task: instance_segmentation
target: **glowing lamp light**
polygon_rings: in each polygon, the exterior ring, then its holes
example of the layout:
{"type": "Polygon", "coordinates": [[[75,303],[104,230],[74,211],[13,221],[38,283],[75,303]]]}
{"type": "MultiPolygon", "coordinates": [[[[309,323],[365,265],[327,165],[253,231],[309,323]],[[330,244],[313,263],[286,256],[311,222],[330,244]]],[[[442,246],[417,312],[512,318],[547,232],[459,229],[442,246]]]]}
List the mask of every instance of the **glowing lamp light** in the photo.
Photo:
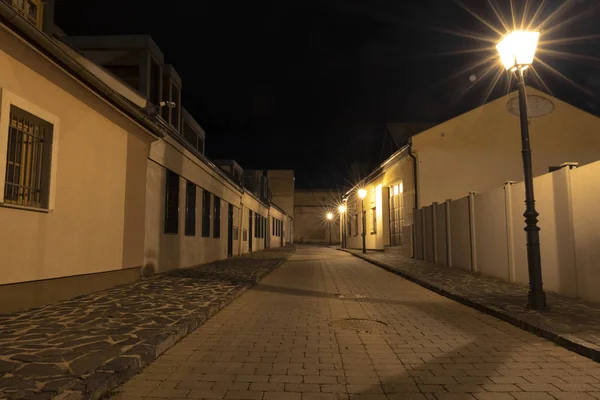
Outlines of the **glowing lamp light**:
{"type": "Polygon", "coordinates": [[[358,195],[360,199],[364,199],[365,198],[367,194],[367,190],[365,189],[359,189],[358,191],[358,195]]]}
{"type": "Polygon", "coordinates": [[[346,206],[342,204],[343,205],[339,205],[338,210],[339,212],[343,214],[344,213],[346,212],[346,206]]]}
{"type": "Polygon", "coordinates": [[[326,216],[328,220],[332,220],[333,219],[333,215],[330,211],[326,216]]]}
{"type": "Polygon", "coordinates": [[[524,69],[533,63],[540,34],[539,32],[519,31],[512,31],[503,37],[501,41],[496,46],[501,61],[506,70],[513,70],[519,68],[524,69]]]}

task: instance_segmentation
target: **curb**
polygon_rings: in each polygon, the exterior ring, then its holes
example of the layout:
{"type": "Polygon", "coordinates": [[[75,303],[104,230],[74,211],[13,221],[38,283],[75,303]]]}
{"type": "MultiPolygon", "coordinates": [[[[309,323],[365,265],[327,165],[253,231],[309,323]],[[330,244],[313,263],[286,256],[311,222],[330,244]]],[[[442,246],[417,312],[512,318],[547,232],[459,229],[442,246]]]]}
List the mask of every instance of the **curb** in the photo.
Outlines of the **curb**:
{"type": "Polygon", "coordinates": [[[118,387],[137,374],[175,344],[193,332],[220,311],[255,285],[262,279],[286,262],[293,255],[293,251],[280,262],[264,270],[255,277],[255,279],[232,293],[215,301],[209,308],[206,314],[184,320],[180,324],[166,328],[164,332],[141,344],[123,353],[108,363],[100,367],[74,386],[60,388],[55,396],[49,397],[53,400],[99,400],[108,395],[118,387]]]}
{"type": "Polygon", "coordinates": [[[550,329],[546,326],[541,326],[538,324],[527,321],[498,307],[493,306],[474,301],[464,296],[453,293],[409,274],[403,271],[400,271],[388,265],[351,252],[345,249],[338,249],[402,277],[427,289],[448,298],[509,323],[519,328],[551,341],[569,350],[591,359],[596,362],[600,362],[600,347],[569,334],[561,334],[550,329]]]}

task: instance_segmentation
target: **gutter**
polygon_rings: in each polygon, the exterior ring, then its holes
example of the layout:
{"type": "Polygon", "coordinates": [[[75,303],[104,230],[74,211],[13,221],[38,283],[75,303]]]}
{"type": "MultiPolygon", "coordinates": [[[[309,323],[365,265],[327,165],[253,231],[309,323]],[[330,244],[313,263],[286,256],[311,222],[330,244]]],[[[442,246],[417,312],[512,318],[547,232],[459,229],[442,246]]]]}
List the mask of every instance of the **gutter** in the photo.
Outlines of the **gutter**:
{"type": "Polygon", "coordinates": [[[160,128],[149,115],[137,108],[126,100],[118,93],[103,82],[63,50],[46,34],[42,32],[23,17],[3,0],[0,0],[0,21],[7,24],[9,28],[16,28],[18,36],[26,38],[29,43],[46,55],[55,61],[62,67],[75,76],[87,86],[97,93],[109,100],[111,103],[146,129],[154,136],[158,138],[163,138],[168,134],[165,130],[160,128]]]}
{"type": "Polygon", "coordinates": [[[376,169],[359,182],[361,183],[354,186],[348,191],[344,194],[343,198],[348,198],[351,192],[353,192],[357,186],[364,186],[361,184],[367,182],[376,176],[384,172],[386,166],[405,151],[408,150],[409,155],[414,158],[410,152],[410,144],[403,147],[398,150],[387,159],[376,169]]]}

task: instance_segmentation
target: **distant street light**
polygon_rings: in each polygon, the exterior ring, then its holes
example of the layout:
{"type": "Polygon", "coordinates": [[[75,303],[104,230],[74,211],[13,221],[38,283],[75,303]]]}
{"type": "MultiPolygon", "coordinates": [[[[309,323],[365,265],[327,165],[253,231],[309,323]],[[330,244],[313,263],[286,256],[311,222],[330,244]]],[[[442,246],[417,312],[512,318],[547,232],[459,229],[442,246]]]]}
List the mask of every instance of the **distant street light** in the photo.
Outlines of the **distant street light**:
{"type": "Polygon", "coordinates": [[[364,198],[366,197],[367,193],[366,189],[359,189],[358,191],[358,195],[361,200],[362,212],[362,251],[364,255],[366,252],[366,216],[364,208],[364,198]]]}
{"type": "Polygon", "coordinates": [[[513,31],[504,36],[496,47],[502,63],[507,70],[514,73],[517,77],[518,81],[520,120],[522,147],[526,204],[526,210],[524,214],[526,225],[525,229],[527,236],[527,253],[530,289],[528,295],[528,307],[539,310],[546,307],[546,298],[543,288],[541,262],[539,234],[540,229],[537,225],[539,215],[535,208],[531,151],[530,144],[527,108],[527,101],[524,74],[533,62],[539,38],[539,32],[513,31]]]}
{"type": "Polygon", "coordinates": [[[328,212],[326,216],[329,222],[329,243],[330,247],[332,245],[331,228],[331,224],[333,217],[333,213],[329,212],[328,212]]]}
{"type": "Polygon", "coordinates": [[[345,205],[341,203],[338,207],[338,210],[340,214],[341,236],[341,247],[344,248],[346,247],[346,218],[345,214],[347,209],[345,205]]]}

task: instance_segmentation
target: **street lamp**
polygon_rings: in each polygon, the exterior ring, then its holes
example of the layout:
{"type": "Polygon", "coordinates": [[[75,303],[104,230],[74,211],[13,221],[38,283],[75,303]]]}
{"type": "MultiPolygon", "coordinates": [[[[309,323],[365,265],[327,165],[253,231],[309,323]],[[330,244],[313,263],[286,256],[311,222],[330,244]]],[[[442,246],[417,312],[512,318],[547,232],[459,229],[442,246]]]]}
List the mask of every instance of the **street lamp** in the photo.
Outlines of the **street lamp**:
{"type": "Polygon", "coordinates": [[[338,210],[340,214],[341,236],[342,234],[341,240],[341,244],[342,248],[345,248],[346,232],[346,220],[345,215],[346,211],[346,207],[343,203],[338,206],[338,210]]]}
{"type": "Polygon", "coordinates": [[[367,193],[366,189],[363,188],[358,190],[358,195],[361,200],[362,216],[362,251],[364,255],[366,252],[366,216],[364,208],[364,198],[366,197],[367,193]]]}
{"type": "Polygon", "coordinates": [[[535,208],[532,165],[527,108],[527,101],[524,76],[525,72],[533,62],[539,37],[539,32],[521,31],[513,31],[504,36],[496,47],[502,63],[507,70],[514,73],[517,77],[518,81],[519,104],[525,191],[526,210],[524,214],[526,225],[525,229],[527,237],[527,252],[529,279],[528,307],[540,310],[546,306],[546,297],[543,289],[539,234],[540,229],[537,225],[539,215],[535,208]]]}
{"type": "Polygon", "coordinates": [[[329,212],[328,212],[326,216],[329,222],[329,243],[330,247],[332,245],[331,230],[331,224],[333,217],[333,213],[329,212]]]}

